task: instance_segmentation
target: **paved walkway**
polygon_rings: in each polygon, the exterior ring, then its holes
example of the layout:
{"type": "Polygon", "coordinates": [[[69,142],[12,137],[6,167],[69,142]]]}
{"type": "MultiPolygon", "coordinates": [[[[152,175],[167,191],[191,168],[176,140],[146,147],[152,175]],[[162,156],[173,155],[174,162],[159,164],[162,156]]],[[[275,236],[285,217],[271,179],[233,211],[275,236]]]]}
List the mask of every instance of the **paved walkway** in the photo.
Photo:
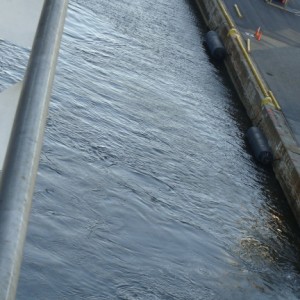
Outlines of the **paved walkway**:
{"type": "Polygon", "coordinates": [[[264,0],[253,0],[249,1],[241,0],[223,0],[227,8],[235,22],[243,37],[251,39],[251,56],[254,60],[262,76],[277,99],[298,144],[300,147],[300,1],[296,0],[289,0],[285,11],[279,0],[273,0],[272,3],[280,7],[272,6],[264,0]],[[257,41],[253,35],[258,27],[261,27],[263,33],[261,41],[257,41]],[[234,8],[234,4],[238,5],[243,17],[239,18],[234,8]],[[299,15],[294,13],[299,11],[299,15]]]}

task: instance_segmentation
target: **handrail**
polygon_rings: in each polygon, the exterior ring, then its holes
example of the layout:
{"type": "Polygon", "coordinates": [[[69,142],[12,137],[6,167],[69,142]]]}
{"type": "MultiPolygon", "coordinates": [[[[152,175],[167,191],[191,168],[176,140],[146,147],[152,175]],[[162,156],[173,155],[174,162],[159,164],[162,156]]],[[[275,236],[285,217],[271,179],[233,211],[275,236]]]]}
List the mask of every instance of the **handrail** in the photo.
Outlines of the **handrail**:
{"type": "Polygon", "coordinates": [[[43,135],[57,59],[67,8],[68,0],[45,0],[35,38],[25,77],[18,108],[0,182],[0,300],[15,299],[24,245],[28,223],[32,199],[42,144],[43,135]]]}

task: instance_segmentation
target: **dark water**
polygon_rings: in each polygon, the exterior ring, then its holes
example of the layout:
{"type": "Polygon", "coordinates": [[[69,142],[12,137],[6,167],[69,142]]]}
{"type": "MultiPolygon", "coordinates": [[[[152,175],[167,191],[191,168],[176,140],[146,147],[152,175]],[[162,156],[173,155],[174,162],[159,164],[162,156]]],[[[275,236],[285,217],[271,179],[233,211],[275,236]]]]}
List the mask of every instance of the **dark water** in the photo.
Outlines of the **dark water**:
{"type": "MultiPolygon", "coordinates": [[[[205,28],[199,21],[193,5],[189,1],[101,0],[72,0],[70,4],[48,119],[17,297],[24,299],[300,299],[299,241],[298,230],[273,173],[256,165],[244,140],[244,133],[250,124],[223,69],[212,64],[202,46],[205,28]]],[[[20,66],[16,73],[4,74],[13,82],[23,70],[22,63],[17,62],[20,66]]],[[[27,53],[22,48],[18,57],[21,62],[27,53]]]]}

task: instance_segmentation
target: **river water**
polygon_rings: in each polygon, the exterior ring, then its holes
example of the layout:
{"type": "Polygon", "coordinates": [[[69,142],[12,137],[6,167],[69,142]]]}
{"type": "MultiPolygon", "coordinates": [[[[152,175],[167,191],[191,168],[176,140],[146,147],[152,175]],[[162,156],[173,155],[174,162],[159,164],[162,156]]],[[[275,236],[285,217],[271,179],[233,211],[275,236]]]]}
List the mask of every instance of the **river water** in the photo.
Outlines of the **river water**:
{"type": "MultiPolygon", "coordinates": [[[[245,142],[244,134],[250,123],[223,68],[212,63],[203,47],[205,28],[201,22],[192,1],[136,0],[74,0],[70,2],[50,108],[18,290],[17,299],[254,299],[300,299],[299,239],[297,226],[272,171],[256,164],[245,142]]],[[[8,82],[17,80],[24,68],[21,62],[28,53],[23,49],[13,49],[20,52],[15,62],[19,69],[4,74],[8,82]]]]}

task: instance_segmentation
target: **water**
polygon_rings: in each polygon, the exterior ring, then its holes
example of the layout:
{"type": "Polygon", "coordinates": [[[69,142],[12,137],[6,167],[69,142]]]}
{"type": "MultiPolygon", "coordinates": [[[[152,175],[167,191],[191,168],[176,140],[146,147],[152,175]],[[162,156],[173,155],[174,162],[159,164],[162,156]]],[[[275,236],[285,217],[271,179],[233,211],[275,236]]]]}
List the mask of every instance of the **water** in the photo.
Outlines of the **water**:
{"type": "MultiPolygon", "coordinates": [[[[204,26],[200,22],[191,1],[93,0],[72,0],[70,4],[49,114],[17,295],[17,299],[294,299],[300,298],[299,244],[298,229],[272,171],[262,168],[255,163],[244,140],[244,134],[250,123],[223,68],[212,64],[203,47],[204,26]]],[[[28,51],[7,44],[6,60],[1,68],[2,87],[21,78],[28,51]],[[10,64],[18,66],[11,71],[10,64]]]]}

